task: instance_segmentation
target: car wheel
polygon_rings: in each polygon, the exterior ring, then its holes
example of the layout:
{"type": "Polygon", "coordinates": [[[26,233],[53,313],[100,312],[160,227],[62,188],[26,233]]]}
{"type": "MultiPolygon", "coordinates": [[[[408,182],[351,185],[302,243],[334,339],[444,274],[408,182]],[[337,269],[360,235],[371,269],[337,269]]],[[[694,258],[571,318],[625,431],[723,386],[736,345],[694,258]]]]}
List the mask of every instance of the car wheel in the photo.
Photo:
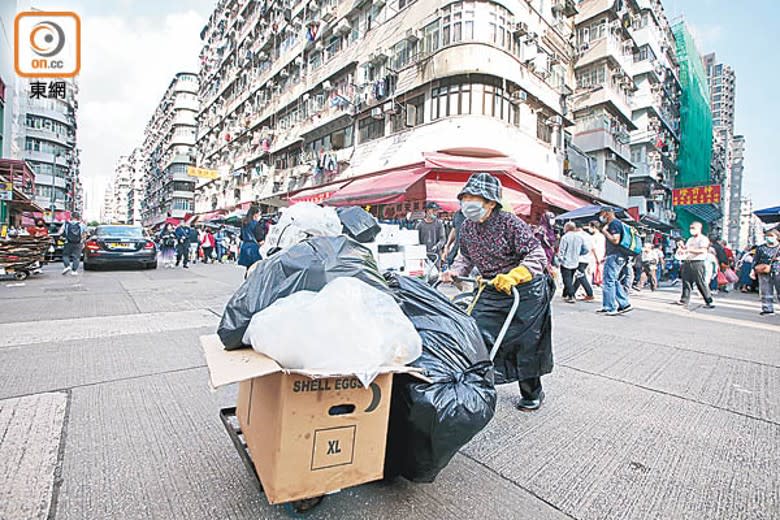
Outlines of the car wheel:
{"type": "Polygon", "coordinates": [[[93,270],[93,268],[90,264],[84,263],[83,266],[84,271],[93,270]]]}
{"type": "Polygon", "coordinates": [[[26,271],[17,271],[13,275],[15,280],[20,281],[26,280],[29,276],[29,273],[26,271]]]}

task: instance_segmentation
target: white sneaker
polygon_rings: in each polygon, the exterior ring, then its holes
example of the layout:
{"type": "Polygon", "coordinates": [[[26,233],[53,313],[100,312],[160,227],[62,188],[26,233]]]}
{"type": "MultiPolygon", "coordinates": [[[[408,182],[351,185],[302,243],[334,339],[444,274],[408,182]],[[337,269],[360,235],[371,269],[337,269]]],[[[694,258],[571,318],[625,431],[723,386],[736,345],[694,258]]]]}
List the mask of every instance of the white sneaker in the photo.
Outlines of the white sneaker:
{"type": "Polygon", "coordinates": [[[69,266],[67,267],[65,267],[62,272],[62,275],[66,275],[67,273],[71,271],[71,267],[69,266]]]}
{"type": "Polygon", "coordinates": [[[74,271],[71,271],[70,274],[72,276],[78,276],[78,272],[74,271]]]}

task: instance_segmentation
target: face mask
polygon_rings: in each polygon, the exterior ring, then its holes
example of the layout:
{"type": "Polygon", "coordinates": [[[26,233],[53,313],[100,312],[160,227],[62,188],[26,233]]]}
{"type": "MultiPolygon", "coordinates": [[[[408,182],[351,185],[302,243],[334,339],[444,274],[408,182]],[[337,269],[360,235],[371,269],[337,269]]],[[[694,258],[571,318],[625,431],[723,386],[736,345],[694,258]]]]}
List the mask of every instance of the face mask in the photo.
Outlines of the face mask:
{"type": "Polygon", "coordinates": [[[465,217],[474,222],[479,222],[485,215],[487,210],[483,206],[481,202],[477,201],[467,201],[461,203],[461,209],[465,217]]]}
{"type": "Polygon", "coordinates": [[[698,230],[695,228],[690,228],[689,231],[692,236],[697,236],[698,234],[698,230]]]}
{"type": "Polygon", "coordinates": [[[607,220],[606,217],[602,216],[599,216],[599,221],[602,223],[606,223],[607,220]]]}
{"type": "Polygon", "coordinates": [[[765,238],[768,245],[772,246],[776,245],[778,241],[776,237],[770,236],[769,236],[765,238]]]}

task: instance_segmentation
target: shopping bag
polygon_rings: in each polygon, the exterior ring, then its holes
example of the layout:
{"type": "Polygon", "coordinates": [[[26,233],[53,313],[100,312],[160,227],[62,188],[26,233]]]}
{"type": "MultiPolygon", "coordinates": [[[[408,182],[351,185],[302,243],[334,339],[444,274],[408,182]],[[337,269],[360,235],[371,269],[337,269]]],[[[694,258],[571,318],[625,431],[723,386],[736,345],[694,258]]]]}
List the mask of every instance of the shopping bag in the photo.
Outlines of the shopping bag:
{"type": "Polygon", "coordinates": [[[723,273],[727,281],[727,283],[733,284],[738,282],[739,278],[735,271],[733,269],[729,268],[728,268],[723,273]]]}
{"type": "Polygon", "coordinates": [[[717,282],[718,286],[724,286],[728,284],[729,283],[723,271],[718,271],[717,276],[717,282]]]}

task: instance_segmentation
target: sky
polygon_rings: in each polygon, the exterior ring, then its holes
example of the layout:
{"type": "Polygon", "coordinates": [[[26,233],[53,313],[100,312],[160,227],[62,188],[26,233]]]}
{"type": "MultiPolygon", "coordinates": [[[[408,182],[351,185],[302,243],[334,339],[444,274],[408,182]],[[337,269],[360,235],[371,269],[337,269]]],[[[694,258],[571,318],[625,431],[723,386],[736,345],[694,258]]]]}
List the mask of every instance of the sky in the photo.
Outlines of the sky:
{"type": "MultiPolygon", "coordinates": [[[[86,192],[86,218],[98,218],[105,187],[120,156],[128,154],[142,142],[144,127],[175,73],[182,71],[198,72],[197,56],[201,48],[199,34],[217,0],[45,0],[32,2],[39,9],[72,10],[80,15],[82,22],[82,65],[80,77],[78,145],[81,150],[81,173],[86,192]]],[[[745,135],[746,151],[743,193],[752,196],[757,208],[780,204],[780,179],[774,161],[777,146],[772,129],[780,120],[780,106],[774,94],[780,82],[780,69],[776,53],[780,43],[776,22],[780,17],[780,3],[775,0],[754,0],[748,3],[729,0],[663,0],[670,20],[683,15],[691,27],[701,54],[716,52],[718,59],[734,67],[737,75],[736,98],[736,133],[745,135]]]]}

